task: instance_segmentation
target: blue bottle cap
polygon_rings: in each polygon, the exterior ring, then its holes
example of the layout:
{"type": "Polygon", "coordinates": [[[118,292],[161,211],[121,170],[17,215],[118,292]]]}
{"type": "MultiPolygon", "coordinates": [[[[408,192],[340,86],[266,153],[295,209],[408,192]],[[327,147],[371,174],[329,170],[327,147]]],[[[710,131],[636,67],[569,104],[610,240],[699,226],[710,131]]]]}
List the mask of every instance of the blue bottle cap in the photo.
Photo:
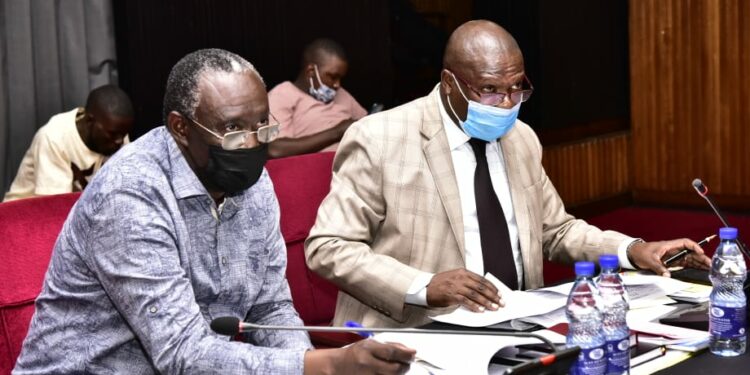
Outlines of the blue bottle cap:
{"type": "Polygon", "coordinates": [[[737,228],[731,227],[722,227],[724,228],[720,228],[719,233],[720,239],[725,240],[734,240],[737,238],[738,232],[737,228]]]}
{"type": "Polygon", "coordinates": [[[580,261],[575,263],[575,270],[576,276],[593,276],[595,268],[595,266],[593,262],[585,261],[580,261]]]}
{"type": "Polygon", "coordinates": [[[618,268],[619,266],[619,260],[617,255],[611,254],[604,254],[599,256],[599,263],[602,269],[603,268],[618,268]]]}

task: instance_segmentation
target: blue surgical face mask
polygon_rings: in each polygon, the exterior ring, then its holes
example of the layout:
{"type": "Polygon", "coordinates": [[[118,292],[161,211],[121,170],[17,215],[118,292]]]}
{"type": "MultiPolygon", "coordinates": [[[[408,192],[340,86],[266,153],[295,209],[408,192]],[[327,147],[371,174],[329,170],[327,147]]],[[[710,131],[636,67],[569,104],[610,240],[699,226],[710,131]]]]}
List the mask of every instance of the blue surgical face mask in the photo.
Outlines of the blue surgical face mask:
{"type": "Polygon", "coordinates": [[[318,100],[322,102],[327,104],[333,100],[337,92],[336,90],[324,84],[320,78],[320,77],[317,65],[314,65],[315,72],[319,85],[318,89],[315,89],[312,77],[309,78],[310,82],[309,93],[318,100]]]}
{"type": "Polygon", "coordinates": [[[521,102],[517,103],[514,107],[507,109],[486,105],[470,100],[466,97],[457,81],[455,76],[453,76],[460,93],[468,103],[467,117],[465,121],[461,121],[459,117],[454,110],[448,96],[447,101],[451,111],[458,120],[461,127],[465,133],[470,137],[480,139],[489,142],[496,140],[506,134],[514,125],[520,109],[521,102]]]}

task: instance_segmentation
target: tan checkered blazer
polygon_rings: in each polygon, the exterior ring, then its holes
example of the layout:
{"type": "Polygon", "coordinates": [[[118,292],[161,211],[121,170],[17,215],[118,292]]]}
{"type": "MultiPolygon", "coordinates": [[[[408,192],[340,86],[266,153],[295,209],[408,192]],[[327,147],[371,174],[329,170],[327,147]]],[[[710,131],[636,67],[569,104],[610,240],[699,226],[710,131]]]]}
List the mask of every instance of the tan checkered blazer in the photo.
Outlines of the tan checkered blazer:
{"type": "MultiPolygon", "coordinates": [[[[405,295],[414,278],[421,272],[435,273],[464,267],[464,233],[460,201],[451,155],[439,112],[439,91],[437,87],[431,94],[391,110],[365,117],[350,127],[340,145],[334,161],[331,190],[319,209],[317,219],[305,246],[308,267],[333,282],[341,289],[338,297],[334,325],[341,325],[349,319],[367,326],[416,326],[428,322],[427,316],[438,310],[405,304],[405,295]]],[[[615,232],[602,231],[567,214],[561,200],[541,165],[542,148],[533,130],[523,122],[519,121],[501,141],[519,233],[526,288],[543,286],[542,257],[546,256],[553,260],[594,259],[602,252],[614,253],[626,236],[615,232]]]]}

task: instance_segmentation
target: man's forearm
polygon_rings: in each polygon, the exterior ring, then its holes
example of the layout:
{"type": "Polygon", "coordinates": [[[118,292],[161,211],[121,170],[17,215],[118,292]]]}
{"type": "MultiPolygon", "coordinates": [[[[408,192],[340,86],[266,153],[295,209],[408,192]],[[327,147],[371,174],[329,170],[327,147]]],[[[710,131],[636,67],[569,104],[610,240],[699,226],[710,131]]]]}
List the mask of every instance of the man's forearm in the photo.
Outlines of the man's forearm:
{"type": "Polygon", "coordinates": [[[309,153],[317,152],[339,141],[343,135],[342,131],[336,127],[313,134],[298,138],[281,138],[274,141],[269,144],[269,158],[278,158],[309,153]]]}

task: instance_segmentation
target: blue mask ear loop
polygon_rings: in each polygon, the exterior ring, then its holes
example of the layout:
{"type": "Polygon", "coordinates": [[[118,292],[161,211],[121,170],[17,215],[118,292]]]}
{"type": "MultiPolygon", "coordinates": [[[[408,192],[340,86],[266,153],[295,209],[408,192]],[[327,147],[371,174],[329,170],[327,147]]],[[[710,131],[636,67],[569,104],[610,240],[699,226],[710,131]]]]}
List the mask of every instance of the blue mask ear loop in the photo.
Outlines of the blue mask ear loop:
{"type": "MultiPolygon", "coordinates": [[[[320,78],[318,69],[317,64],[314,64],[314,67],[315,73],[319,83],[319,87],[323,85],[321,78],[320,78]]],[[[314,86],[312,77],[309,78],[311,88],[315,90],[314,86]]]]}
{"type": "MultiPolygon", "coordinates": [[[[446,97],[448,105],[451,111],[454,115],[459,123],[459,125],[464,133],[468,135],[465,130],[463,126],[463,122],[457,114],[452,106],[451,100],[449,95],[446,94],[446,97]]],[[[449,71],[455,82],[458,89],[462,96],[467,102],[468,104],[469,100],[468,99],[463,92],[455,76],[452,72],[449,71]]]]}

